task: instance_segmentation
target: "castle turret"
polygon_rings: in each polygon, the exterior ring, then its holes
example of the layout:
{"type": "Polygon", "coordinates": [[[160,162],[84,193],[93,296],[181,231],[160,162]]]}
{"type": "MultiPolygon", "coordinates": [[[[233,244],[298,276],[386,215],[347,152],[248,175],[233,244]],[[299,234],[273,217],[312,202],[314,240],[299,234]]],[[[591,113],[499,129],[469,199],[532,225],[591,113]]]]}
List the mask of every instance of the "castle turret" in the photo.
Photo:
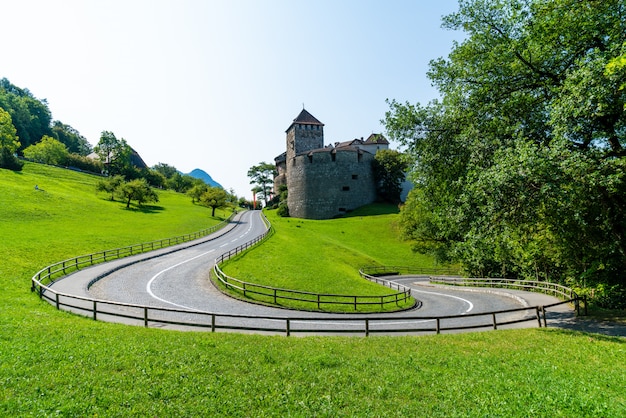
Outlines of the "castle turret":
{"type": "Polygon", "coordinates": [[[316,149],[323,148],[324,146],[323,124],[307,111],[303,109],[286,131],[287,150],[286,151],[286,161],[288,165],[296,155],[316,149]]]}

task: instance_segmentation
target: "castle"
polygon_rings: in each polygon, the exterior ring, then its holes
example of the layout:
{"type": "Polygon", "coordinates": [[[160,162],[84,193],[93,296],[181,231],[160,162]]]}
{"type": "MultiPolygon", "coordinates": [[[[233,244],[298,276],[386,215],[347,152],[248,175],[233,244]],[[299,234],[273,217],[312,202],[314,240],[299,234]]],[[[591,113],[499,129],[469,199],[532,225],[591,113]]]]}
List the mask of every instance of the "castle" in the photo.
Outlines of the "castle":
{"type": "Polygon", "coordinates": [[[377,196],[376,183],[373,172],[374,155],[380,149],[388,149],[389,143],[381,134],[373,134],[365,140],[360,139],[324,146],[323,124],[307,111],[303,109],[286,131],[286,151],[275,158],[277,175],[274,179],[274,190],[278,191],[281,185],[286,185],[288,192],[287,206],[291,217],[314,219],[327,219],[342,215],[361,206],[374,202],[377,196]]]}

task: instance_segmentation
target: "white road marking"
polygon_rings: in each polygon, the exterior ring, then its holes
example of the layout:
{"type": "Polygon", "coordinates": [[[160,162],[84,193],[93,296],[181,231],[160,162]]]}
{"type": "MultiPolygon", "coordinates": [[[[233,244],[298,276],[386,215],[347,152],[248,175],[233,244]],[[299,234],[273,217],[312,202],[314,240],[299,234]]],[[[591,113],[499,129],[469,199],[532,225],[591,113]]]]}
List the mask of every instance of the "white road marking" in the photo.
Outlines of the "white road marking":
{"type": "Polygon", "coordinates": [[[186,260],[162,270],[153,276],[149,281],[146,286],[146,290],[149,295],[155,299],[165,303],[185,309],[187,309],[198,312],[204,312],[204,311],[182,305],[166,300],[155,295],[151,288],[153,282],[162,274],[170,270],[175,268],[188,262],[204,256],[215,251],[215,248],[206,252],[186,260]]]}
{"type": "Polygon", "coordinates": [[[424,291],[413,288],[411,291],[413,292],[413,291],[421,293],[431,294],[441,296],[457,299],[462,301],[468,304],[468,309],[464,312],[462,313],[467,313],[473,310],[474,306],[472,302],[466,299],[456,296],[444,294],[443,293],[433,292],[424,291]]]}

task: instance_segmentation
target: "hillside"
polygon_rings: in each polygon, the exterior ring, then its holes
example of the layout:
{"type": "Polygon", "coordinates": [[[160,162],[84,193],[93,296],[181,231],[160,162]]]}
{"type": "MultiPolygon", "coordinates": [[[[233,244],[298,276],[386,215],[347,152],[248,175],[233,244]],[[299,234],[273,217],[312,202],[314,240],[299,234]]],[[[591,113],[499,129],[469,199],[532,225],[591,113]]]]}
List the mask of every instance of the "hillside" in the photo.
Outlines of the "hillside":
{"type": "MultiPolygon", "coordinates": [[[[45,265],[80,254],[196,231],[220,220],[208,217],[209,209],[192,204],[187,196],[169,191],[159,192],[159,204],[126,210],[121,202],[111,202],[93,191],[97,177],[27,162],[21,174],[0,169],[0,416],[116,416],[133,417],[156,416],[588,416],[618,417],[626,415],[624,339],[550,329],[536,329],[418,337],[282,337],[228,333],[176,332],[100,322],[57,310],[30,292],[30,277],[45,265]]],[[[376,258],[379,246],[375,236],[364,234],[358,250],[376,258]]]]}

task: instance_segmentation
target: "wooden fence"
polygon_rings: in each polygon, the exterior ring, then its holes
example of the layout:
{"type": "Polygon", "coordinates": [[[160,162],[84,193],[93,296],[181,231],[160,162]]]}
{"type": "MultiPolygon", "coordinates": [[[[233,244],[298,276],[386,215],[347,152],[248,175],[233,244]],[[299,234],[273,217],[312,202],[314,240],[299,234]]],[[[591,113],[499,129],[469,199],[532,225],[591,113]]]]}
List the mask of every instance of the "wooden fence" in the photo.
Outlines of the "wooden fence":
{"type": "Polygon", "coordinates": [[[57,279],[67,275],[83,267],[97,264],[117,259],[172,246],[191,241],[201,238],[213,233],[227,225],[233,217],[234,213],[226,220],[218,224],[200,231],[193,233],[160,240],[107,250],[101,252],[78,256],[73,258],[55,263],[44,268],[35,274],[31,280],[31,291],[39,291],[40,295],[46,287],[57,279]]]}
{"type": "Polygon", "coordinates": [[[354,311],[358,311],[359,307],[376,305],[383,309],[386,305],[393,304],[397,306],[409,300],[415,301],[410,307],[414,307],[418,303],[412,297],[410,288],[388,280],[372,280],[398,291],[390,294],[378,296],[330,294],[323,294],[279,288],[243,281],[227,275],[221,270],[220,264],[266,239],[273,231],[267,218],[263,214],[263,219],[267,226],[266,232],[260,236],[233,249],[223,254],[217,258],[213,269],[214,275],[224,286],[241,294],[245,297],[253,295],[261,301],[277,305],[282,300],[300,302],[307,306],[321,310],[324,305],[353,305],[354,311]]]}
{"type": "Polygon", "coordinates": [[[536,291],[573,302],[578,315],[580,315],[581,311],[580,301],[583,301],[584,315],[588,315],[586,295],[581,298],[574,290],[560,284],[543,281],[519,280],[496,278],[464,278],[436,276],[429,279],[431,283],[435,283],[458,286],[483,287],[500,288],[509,288],[527,291],[536,291]]]}
{"type": "Polygon", "coordinates": [[[536,322],[538,327],[548,327],[546,311],[555,306],[573,302],[569,300],[549,305],[510,309],[490,312],[443,316],[393,315],[382,316],[362,315],[356,317],[352,315],[322,316],[266,316],[230,314],[146,306],[80,297],[56,292],[52,289],[46,288],[40,294],[42,298],[54,304],[57,308],[88,316],[95,320],[111,321],[147,327],[154,326],[169,326],[175,329],[204,329],[213,332],[220,330],[255,332],[290,335],[297,334],[360,334],[366,336],[374,334],[426,334],[486,329],[498,329],[525,322],[536,322]]]}

